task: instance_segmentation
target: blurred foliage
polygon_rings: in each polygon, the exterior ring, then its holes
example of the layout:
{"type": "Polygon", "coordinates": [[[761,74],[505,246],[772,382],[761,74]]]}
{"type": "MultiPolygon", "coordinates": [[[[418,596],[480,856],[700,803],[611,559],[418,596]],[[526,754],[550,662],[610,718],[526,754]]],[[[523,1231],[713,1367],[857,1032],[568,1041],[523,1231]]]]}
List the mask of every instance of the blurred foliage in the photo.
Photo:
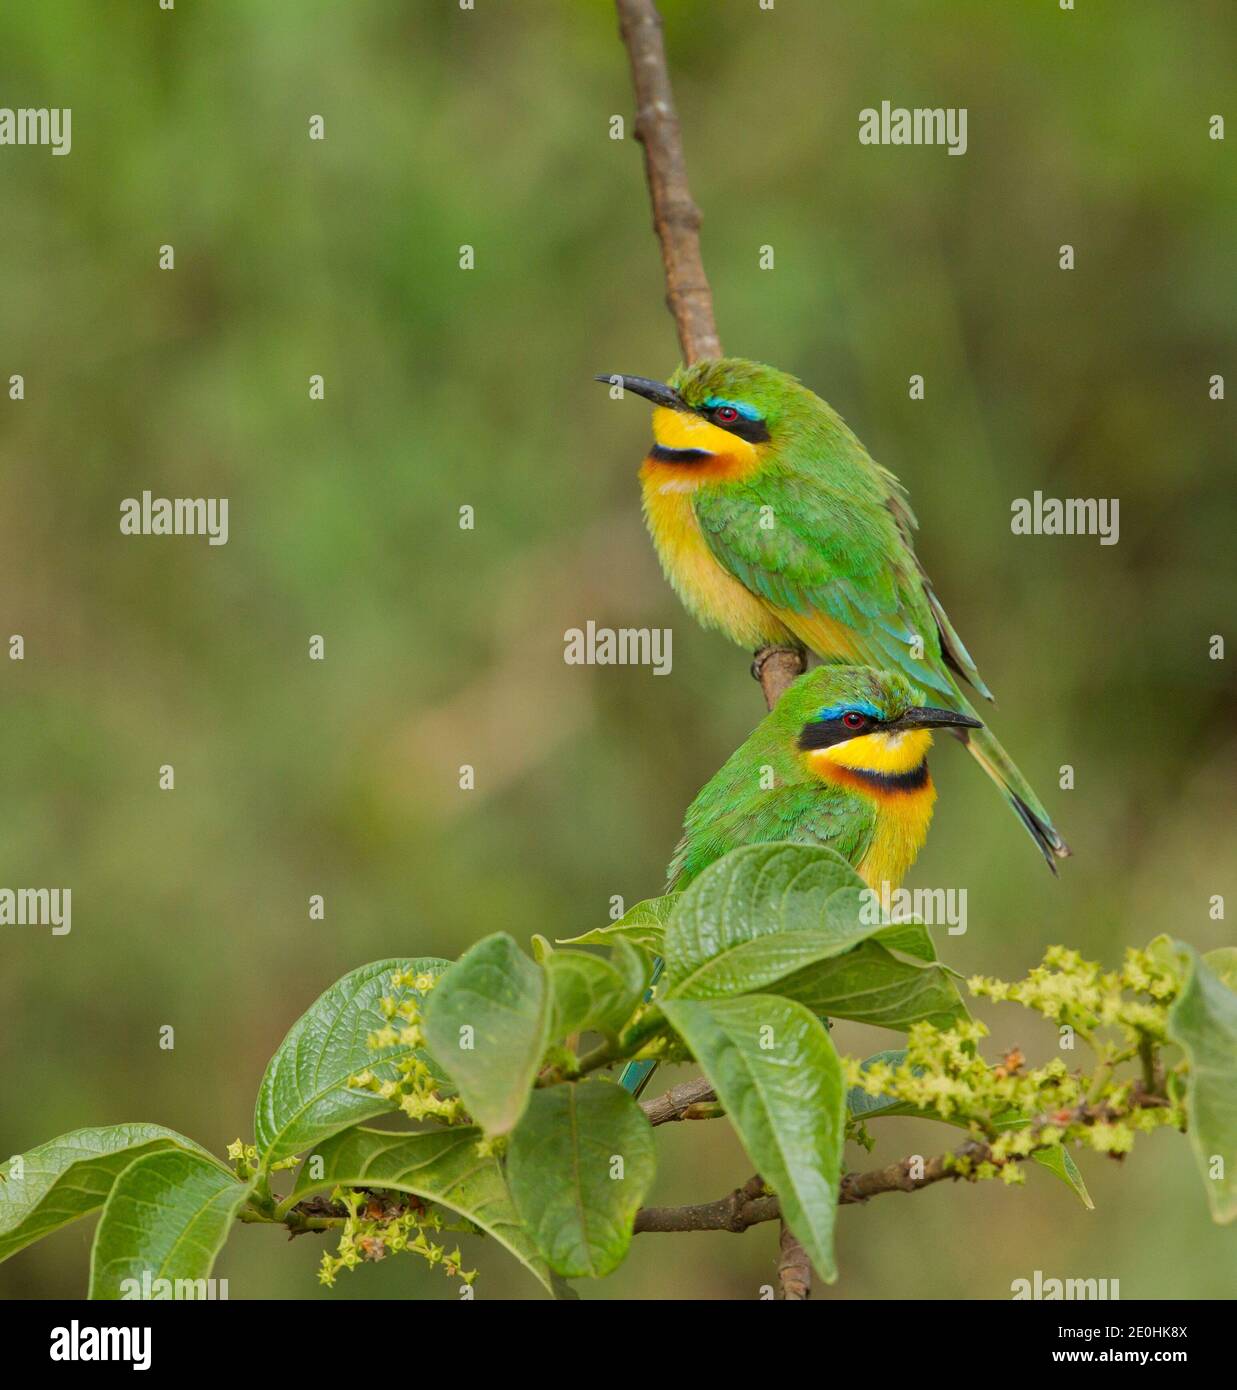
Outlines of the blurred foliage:
{"type": "MultiPolygon", "coordinates": [[[[25,635],[26,661],[0,660],[3,883],[73,888],[73,934],[9,928],[0,935],[4,1153],[85,1125],[151,1119],[220,1146],[252,1128],[250,1101],[266,1058],[311,999],[346,970],[386,955],[453,955],[490,930],[573,936],[659,888],[684,806],[762,712],[744,653],[693,627],[662,580],[641,526],[633,474],[649,436],[643,405],[610,403],[594,372],[668,373],[676,360],[637,147],[607,138],[611,114],[631,112],[626,62],[607,3],[430,0],[179,0],[57,0],[0,14],[0,91],[6,104],[72,107],[73,153],[0,148],[0,380],[24,373],[27,400],[0,399],[0,636],[25,635]],[[118,505],[142,491],[231,498],[230,544],[120,536],[118,505]],[[675,672],[564,666],[562,632],[586,621],[675,627],[675,672]],[[457,790],[459,764],[477,766],[477,791],[457,790]],[[309,894],[326,895],[326,921],[308,920],[309,894]],[[326,636],[326,662],[308,661],[310,634],[326,636]],[[162,243],[176,246],[175,272],[156,269],[162,243]],[[163,762],[175,764],[176,791],[156,789],[163,762]],[[476,270],[457,269],[460,244],[476,246],[476,270]],[[326,401],[308,400],[312,372],[326,376],[326,401]]],[[[1068,835],[1076,853],[1055,882],[967,758],[939,750],[937,822],[912,882],[968,887],[970,931],[948,949],[961,969],[1015,976],[1057,940],[1107,962],[1164,929],[1208,950],[1233,938],[1207,911],[1212,893],[1234,900],[1232,822],[1237,751],[1231,681],[1205,644],[1231,618],[1234,571],[1231,404],[1207,400],[1210,373],[1234,375],[1231,144],[1207,139],[1208,117],[1230,109],[1234,27],[1227,4],[1092,0],[1080,5],[777,0],[665,0],[668,43],[724,345],[795,372],[829,399],[910,490],[922,524],[921,557],[1002,705],[993,723],[1068,835]],[[969,108],[969,153],[859,146],[857,112],[881,102],[969,108]],[[1009,504],[1034,491],[1121,499],[1121,541],[1010,536],[1009,504]],[[910,373],[927,376],[926,400],[907,399],[910,373]],[[1062,763],[1076,768],[1076,790],[1055,790],[1062,763]],[[1077,270],[1057,269],[1064,242],[1077,247],[1077,270]]],[[[1233,1240],[1210,1226],[1186,1145],[1150,1142],[1127,1168],[1091,1160],[1092,1214],[1043,1174],[1024,1193],[949,1188],[840,1214],[838,1297],[1007,1297],[1011,1278],[1047,1274],[1120,1278],[1123,1297],[1206,1297],[1232,1293],[1233,1240]]],[[[774,1268],[775,1231],[642,1240],[606,1295],[752,1297],[774,1268]]],[[[220,1268],[235,1297],[451,1297],[448,1283],[403,1261],[372,1267],[331,1295],[314,1283],[321,1246],[263,1231],[231,1242],[220,1268]]],[[[748,1176],[734,1142],[687,1124],[666,1133],[656,1202],[716,1197],[748,1176]]],[[[88,1230],[77,1226],[0,1268],[0,1292],[80,1295],[88,1230]]],[[[472,1243],[479,1297],[535,1293],[512,1260],[472,1243]]],[[[840,1025],[838,1047],[862,1054],[890,1044],[889,1034],[840,1025]]],[[[940,1140],[911,1120],[890,1158],[940,1140]]],[[[1049,1031],[993,1040],[1046,1054],[1049,1031]]]]}

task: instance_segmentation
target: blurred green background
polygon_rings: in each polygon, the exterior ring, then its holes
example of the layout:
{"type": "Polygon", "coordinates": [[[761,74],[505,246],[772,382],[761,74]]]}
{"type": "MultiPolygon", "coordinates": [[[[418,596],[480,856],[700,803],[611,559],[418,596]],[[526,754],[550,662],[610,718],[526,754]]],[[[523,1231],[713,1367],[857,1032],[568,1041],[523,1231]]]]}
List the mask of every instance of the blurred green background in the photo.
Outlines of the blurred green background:
{"type": "MultiPolygon", "coordinates": [[[[318,2],[59,0],[0,13],[0,101],[73,108],[73,154],[0,148],[0,382],[24,374],[27,400],[0,399],[0,808],[4,886],[70,885],[73,934],[0,930],[0,1151],[7,1155],[79,1126],[148,1118],[219,1148],[251,1130],[253,1095],[266,1060],[298,1013],[348,968],[391,954],[456,954],[489,930],[569,936],[606,920],[610,897],[656,894],[685,804],[763,712],[745,653],[692,625],[663,581],[641,524],[634,474],[650,436],[644,404],[610,402],[594,372],[668,373],[676,362],[615,20],[604,0],[318,2]],[[141,493],[230,498],[230,543],[120,536],[119,503],[141,493]],[[566,667],[562,633],[587,622],[674,628],[674,670],[566,667]],[[26,661],[6,660],[8,634],[24,634],[26,661]],[[457,790],[460,764],[476,765],[477,790],[457,790]],[[308,920],[309,894],[325,894],[326,921],[308,920]],[[325,635],[327,660],[308,660],[309,635],[325,635]],[[325,375],[326,401],[309,401],[309,374],[325,375]]],[[[920,556],[1002,705],[992,721],[1076,849],[1055,882],[979,771],[952,745],[934,759],[942,800],[912,884],[966,886],[971,930],[944,947],[959,968],[1016,976],[1059,940],[1107,962],[1164,930],[1209,949],[1233,938],[1207,911],[1211,894],[1233,895],[1234,705],[1227,664],[1207,659],[1210,634],[1232,632],[1234,506],[1231,405],[1207,399],[1211,373],[1234,375],[1231,143],[1208,140],[1209,116],[1231,111],[1234,25],[1229,5],[1086,0],[1081,6],[791,0],[665,0],[668,44],[724,346],[794,371],[826,397],[909,488],[922,524],[920,556]],[[860,146],[858,111],[882,102],[969,108],[969,152],[860,146]],[[1121,542],[1010,535],[1010,500],[1045,494],[1120,498],[1121,542]],[[1060,244],[1076,246],[1077,270],[1058,269],[1060,244]]],[[[841,1212],[838,1297],[1003,1298],[1017,1276],[1117,1277],[1123,1297],[1217,1297],[1237,1288],[1235,1234],[1212,1228],[1187,1143],[1158,1133],[1122,1166],[1083,1155],[1094,1213],[1037,1170],[1024,1189],[944,1187],[841,1212]]],[[[775,1269],[776,1229],[734,1235],[640,1236],[625,1268],[585,1297],[753,1298],[775,1269]]],[[[454,1285],[406,1258],[363,1269],[329,1295],[314,1283],[321,1244],[245,1228],[219,1262],[236,1298],[454,1297],[454,1285]]],[[[720,1197],[751,1169],[722,1124],[662,1129],[657,1201],[720,1197]]],[[[86,1285],[89,1221],[0,1266],[7,1296],[81,1295],[86,1285]]],[[[474,1241],[480,1296],[536,1297],[536,1285],[499,1249],[474,1241]]],[[[947,1147],[952,1132],[899,1120],[884,1125],[876,1160],[947,1147]]],[[[1053,1036],[1013,1009],[988,1011],[995,1041],[1047,1056],[1053,1036]]],[[[891,1045],[893,1036],[843,1024],[834,1038],[855,1053],[891,1045]]]]}

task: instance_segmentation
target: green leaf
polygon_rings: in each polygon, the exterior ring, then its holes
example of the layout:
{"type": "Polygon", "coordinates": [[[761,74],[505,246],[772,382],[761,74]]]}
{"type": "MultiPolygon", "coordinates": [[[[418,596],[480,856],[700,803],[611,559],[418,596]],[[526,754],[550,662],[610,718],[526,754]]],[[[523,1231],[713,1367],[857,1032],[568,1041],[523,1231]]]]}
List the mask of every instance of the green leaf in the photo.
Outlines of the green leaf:
{"type": "MultiPolygon", "coordinates": [[[[152,1280],[207,1280],[237,1212],[252,1190],[216,1162],[195,1153],[174,1149],[139,1156],[122,1172],[113,1187],[96,1231],[91,1256],[90,1299],[116,1299],[142,1297],[144,1275],[152,1280]],[[128,1290],[125,1281],[136,1281],[128,1290]]],[[[193,1295],[206,1298],[205,1285],[193,1295]]]]}
{"type": "Polygon", "coordinates": [[[1237,992],[1237,947],[1222,947],[1211,950],[1202,956],[1202,960],[1209,970],[1229,989],[1237,992]]]}
{"type": "Polygon", "coordinates": [[[604,927],[591,930],[578,937],[558,941],[559,945],[612,945],[618,940],[624,940],[636,947],[655,955],[661,954],[665,924],[679,896],[675,893],[643,901],[635,905],[619,920],[604,927]]]}
{"type": "MultiPolygon", "coordinates": [[[[846,1094],[847,1108],[852,1117],[861,1121],[890,1116],[903,1116],[940,1119],[939,1115],[927,1114],[912,1104],[886,1095],[871,1095],[860,1086],[849,1087],[846,1094]]],[[[875,1065],[884,1063],[895,1069],[905,1064],[907,1054],[905,1049],[879,1051],[865,1059],[859,1066],[863,1072],[875,1065]]]]}
{"type": "Polygon", "coordinates": [[[762,844],[739,848],[709,867],[684,892],[667,925],[664,944],[666,963],[665,997],[712,998],[762,991],[806,965],[842,954],[882,928],[879,920],[865,922],[861,894],[867,891],[855,871],[839,855],[823,847],[786,844],[762,844]]]}
{"type": "Polygon", "coordinates": [[[666,1000],[661,1007],[708,1077],[757,1170],[779,1196],[783,1215],[827,1283],[836,1279],[833,1238],[845,1127],[845,1088],[839,1061],[824,1024],[802,1005],[772,995],[752,995],[722,1000],[666,1000]]]}
{"type": "Polygon", "coordinates": [[[145,1153],[172,1148],[205,1154],[193,1141],[162,1126],[140,1123],[78,1129],[34,1148],[0,1168],[0,1261],[103,1204],[119,1174],[137,1157],[145,1153]]]}
{"type": "Polygon", "coordinates": [[[1036,1162],[1063,1181],[1079,1198],[1086,1209],[1094,1211],[1094,1203],[1090,1196],[1080,1170],[1070,1153],[1063,1146],[1056,1146],[1051,1148],[1036,1150],[1031,1156],[1036,1162]]]}
{"type": "Polygon", "coordinates": [[[561,1296],[566,1291],[555,1281],[511,1202],[498,1159],[477,1152],[483,1133],[475,1127],[456,1127],[413,1134],[403,1134],[358,1127],[323,1142],[301,1167],[293,1191],[280,1208],[280,1214],[313,1193],[337,1187],[370,1187],[406,1193],[449,1207],[495,1239],[526,1266],[547,1289],[561,1296]]]}
{"type": "Polygon", "coordinates": [[[331,986],[293,1026],[268,1064],[259,1089],[255,1117],[255,1139],[263,1168],[307,1149],[333,1133],[396,1106],[372,1092],[349,1088],[348,1078],[368,1068],[382,1081],[396,1077],[395,1062],[415,1054],[413,1048],[402,1045],[375,1051],[367,1046],[368,1036],[389,1022],[379,1006],[383,997],[423,997],[416,989],[395,989],[391,980],[398,971],[440,975],[450,963],[434,957],[410,960],[386,959],[354,970],[331,986]]]}
{"type": "Polygon", "coordinates": [[[448,971],[430,995],[424,1013],[424,1031],[432,1051],[449,1073],[470,1115],[490,1135],[510,1133],[525,1109],[549,1036],[551,1009],[545,969],[528,958],[508,933],[496,933],[477,943],[448,971]]]}
{"type": "Polygon", "coordinates": [[[1237,993],[1225,985],[1204,959],[1190,946],[1175,941],[1176,954],[1187,972],[1183,987],[1169,1009],[1168,1035],[1183,1048],[1189,1063],[1186,1098],[1190,1137],[1203,1178],[1215,1222],[1225,1225],[1237,1218],[1237,993]]]}
{"type": "Polygon", "coordinates": [[[833,1017],[867,1023],[904,1032],[923,1019],[944,1028],[968,1015],[951,971],[938,964],[924,966],[899,959],[875,940],[867,941],[842,956],[807,967],[781,981],[776,988],[779,995],[799,1001],[820,1017],[833,1017]]]}
{"type": "Polygon", "coordinates": [[[1173,938],[1165,933],[1160,933],[1149,942],[1145,949],[1166,972],[1183,980],[1186,972],[1185,966],[1179,958],[1173,938]]]}
{"type": "Polygon", "coordinates": [[[528,1110],[510,1139],[506,1170],[512,1198],[551,1268],[564,1277],[602,1277],[618,1266],[629,1249],[635,1217],[654,1176],[656,1160],[653,1132],[635,1099],[623,1087],[604,1081],[550,1086],[535,1092],[528,1110]]]}
{"type": "Polygon", "coordinates": [[[929,929],[922,923],[917,921],[891,924],[882,928],[874,934],[873,939],[892,951],[896,951],[927,963],[934,963],[938,958],[929,929]]]}
{"type": "Polygon", "coordinates": [[[648,973],[640,952],[620,937],[611,960],[577,951],[556,951],[544,960],[552,997],[553,1020],[549,1037],[560,1041],[572,1034],[592,1030],[614,1038],[639,1004],[648,985],[648,973]]]}

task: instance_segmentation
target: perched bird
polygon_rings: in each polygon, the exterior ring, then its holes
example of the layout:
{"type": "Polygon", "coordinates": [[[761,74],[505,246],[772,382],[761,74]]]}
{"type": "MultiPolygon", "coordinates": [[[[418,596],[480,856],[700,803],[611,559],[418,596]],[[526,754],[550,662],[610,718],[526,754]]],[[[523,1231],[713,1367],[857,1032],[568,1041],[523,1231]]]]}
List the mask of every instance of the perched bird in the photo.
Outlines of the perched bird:
{"type": "MultiPolygon", "coordinates": [[[[828,846],[848,861],[870,887],[896,889],[915,859],[926,837],[936,797],[926,759],[934,728],[978,730],[983,726],[973,716],[949,709],[924,707],[911,682],[897,673],[864,667],[822,666],[792,682],[775,707],[697,795],[685,815],[684,833],[668,870],[669,890],[685,887],[708,866],[738,846],[779,841],[828,846]]],[[[640,1060],[624,1067],[620,1082],[635,1094],[644,1085],[656,1064],[640,1060]]]]}
{"type": "Polygon", "coordinates": [[[685,887],[713,862],[740,846],[781,840],[828,846],[848,861],[871,888],[897,888],[919,853],[927,833],[936,796],[926,761],[935,728],[979,730],[982,726],[975,717],[945,708],[925,707],[910,681],[897,673],[864,667],[821,666],[793,681],[774,708],[698,794],[686,813],[683,834],[668,871],[669,891],[685,887]]]}
{"type": "MultiPolygon", "coordinates": [[[[828,404],[786,373],[743,359],[715,359],[679,369],[668,384],[621,374],[597,377],[653,401],[653,444],[640,471],[645,515],[666,575],[692,615],[750,649],[781,644],[809,650],[826,662],[843,662],[900,672],[947,709],[974,719],[974,711],[960,687],[963,679],[988,700],[993,698],[953,627],[914,553],[911,536],[917,524],[900,482],[876,462],[828,404]]],[[[1035,794],[989,729],[962,720],[954,731],[1002,791],[1049,863],[1070,853],[1035,794]]]]}

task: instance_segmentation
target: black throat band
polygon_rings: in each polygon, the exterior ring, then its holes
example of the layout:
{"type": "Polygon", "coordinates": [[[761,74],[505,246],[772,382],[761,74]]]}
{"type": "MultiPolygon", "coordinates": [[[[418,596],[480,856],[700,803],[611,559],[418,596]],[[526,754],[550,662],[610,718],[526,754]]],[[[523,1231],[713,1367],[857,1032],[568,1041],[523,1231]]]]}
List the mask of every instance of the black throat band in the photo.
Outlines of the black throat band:
{"type": "Polygon", "coordinates": [[[715,456],[708,450],[691,448],[681,449],[672,448],[655,443],[648,453],[648,458],[660,462],[687,464],[697,463],[711,459],[715,456]]]}
{"type": "Polygon", "coordinates": [[[929,780],[929,770],[926,758],[917,767],[902,773],[883,773],[851,767],[844,770],[876,789],[891,791],[913,791],[923,788],[929,780]]]}

